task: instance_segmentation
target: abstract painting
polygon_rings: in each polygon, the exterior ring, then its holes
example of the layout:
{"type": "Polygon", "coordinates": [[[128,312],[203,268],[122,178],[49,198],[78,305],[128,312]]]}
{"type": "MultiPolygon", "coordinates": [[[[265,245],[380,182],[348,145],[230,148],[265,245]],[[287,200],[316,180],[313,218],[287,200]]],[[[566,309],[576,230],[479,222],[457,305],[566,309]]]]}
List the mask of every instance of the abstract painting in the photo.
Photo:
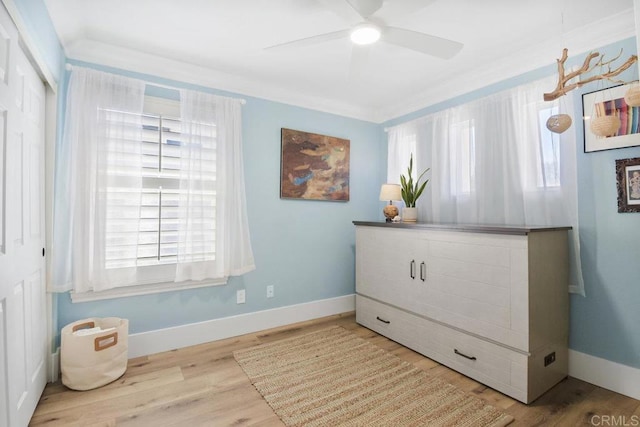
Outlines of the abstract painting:
{"type": "Polygon", "coordinates": [[[280,198],[335,201],[349,201],[349,179],[350,141],[346,139],[282,128],[281,133],[281,175],[280,198]]]}

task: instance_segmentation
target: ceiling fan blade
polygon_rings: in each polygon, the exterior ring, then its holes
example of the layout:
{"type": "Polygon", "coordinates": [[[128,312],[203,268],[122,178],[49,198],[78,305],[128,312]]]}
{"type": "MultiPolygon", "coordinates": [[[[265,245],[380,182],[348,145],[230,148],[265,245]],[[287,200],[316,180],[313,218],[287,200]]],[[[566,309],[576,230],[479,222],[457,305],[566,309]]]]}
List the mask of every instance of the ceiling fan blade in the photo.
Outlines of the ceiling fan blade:
{"type": "Polygon", "coordinates": [[[349,1],[345,0],[318,0],[318,2],[331,11],[336,15],[341,17],[348,23],[352,25],[363,21],[365,17],[361,15],[358,11],[349,1]]]}
{"type": "Polygon", "coordinates": [[[367,18],[377,12],[383,5],[383,0],[346,0],[358,13],[362,18],[367,18]]]}
{"type": "Polygon", "coordinates": [[[347,29],[323,34],[309,37],[279,44],[270,46],[263,48],[266,50],[277,50],[287,48],[296,48],[308,46],[313,45],[324,42],[342,38],[347,37],[351,31],[347,29]]]}
{"type": "Polygon", "coordinates": [[[353,82],[358,81],[366,74],[366,71],[372,46],[373,45],[362,45],[352,44],[352,51],[350,65],[349,69],[348,80],[353,82]]]}
{"type": "Polygon", "coordinates": [[[449,59],[456,55],[462,48],[463,44],[458,42],[410,30],[388,26],[383,28],[383,34],[381,38],[384,42],[396,45],[430,55],[445,59],[449,59]]]}
{"type": "Polygon", "coordinates": [[[384,20],[385,23],[390,24],[401,22],[415,13],[425,8],[435,2],[437,0],[394,0],[394,1],[386,1],[376,14],[379,17],[384,20]]]}

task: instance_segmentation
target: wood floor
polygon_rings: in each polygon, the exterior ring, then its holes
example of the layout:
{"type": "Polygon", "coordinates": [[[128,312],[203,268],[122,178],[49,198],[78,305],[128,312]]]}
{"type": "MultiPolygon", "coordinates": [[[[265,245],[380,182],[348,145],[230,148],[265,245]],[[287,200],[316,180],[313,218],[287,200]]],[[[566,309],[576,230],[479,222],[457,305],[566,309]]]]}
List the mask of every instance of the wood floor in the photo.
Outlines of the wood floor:
{"type": "Polygon", "coordinates": [[[426,371],[430,376],[439,377],[505,411],[516,419],[510,426],[606,426],[615,425],[640,426],[640,401],[618,394],[572,378],[566,379],[530,405],[524,405],[395,343],[355,323],[354,314],[346,314],[287,326],[244,336],[138,358],[130,360],[127,371],[121,379],[99,389],[82,392],[71,391],[58,382],[47,386],[34,415],[31,426],[257,426],[284,426],[250,383],[232,356],[234,350],[313,331],[332,325],[340,325],[362,337],[426,371]]]}

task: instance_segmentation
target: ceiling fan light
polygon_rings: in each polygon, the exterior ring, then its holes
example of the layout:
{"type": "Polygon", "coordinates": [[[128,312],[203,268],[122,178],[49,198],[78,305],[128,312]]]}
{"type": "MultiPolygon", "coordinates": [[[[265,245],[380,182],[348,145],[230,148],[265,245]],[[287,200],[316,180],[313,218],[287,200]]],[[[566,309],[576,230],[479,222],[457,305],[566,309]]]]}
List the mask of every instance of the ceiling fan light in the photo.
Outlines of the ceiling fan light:
{"type": "Polygon", "coordinates": [[[364,24],[358,26],[351,32],[350,37],[353,43],[363,45],[371,44],[377,41],[380,37],[381,33],[380,28],[372,24],[364,24]]]}

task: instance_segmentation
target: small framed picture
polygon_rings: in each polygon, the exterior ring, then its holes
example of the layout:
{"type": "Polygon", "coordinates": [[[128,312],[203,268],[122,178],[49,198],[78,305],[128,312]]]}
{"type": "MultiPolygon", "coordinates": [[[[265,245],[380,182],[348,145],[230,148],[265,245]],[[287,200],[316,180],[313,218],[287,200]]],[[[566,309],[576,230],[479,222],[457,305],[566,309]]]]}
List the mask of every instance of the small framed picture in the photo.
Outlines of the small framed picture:
{"type": "Polygon", "coordinates": [[[636,146],[640,146],[640,107],[629,107],[623,97],[631,85],[621,85],[597,91],[588,93],[582,95],[584,135],[584,153],[606,150],[636,146]],[[620,122],[618,129],[612,136],[598,136],[591,131],[591,120],[596,117],[613,116],[619,118],[620,122]]]}
{"type": "Polygon", "coordinates": [[[617,191],[618,197],[618,212],[622,213],[633,212],[640,212],[640,157],[626,159],[616,160],[617,191]]]}

